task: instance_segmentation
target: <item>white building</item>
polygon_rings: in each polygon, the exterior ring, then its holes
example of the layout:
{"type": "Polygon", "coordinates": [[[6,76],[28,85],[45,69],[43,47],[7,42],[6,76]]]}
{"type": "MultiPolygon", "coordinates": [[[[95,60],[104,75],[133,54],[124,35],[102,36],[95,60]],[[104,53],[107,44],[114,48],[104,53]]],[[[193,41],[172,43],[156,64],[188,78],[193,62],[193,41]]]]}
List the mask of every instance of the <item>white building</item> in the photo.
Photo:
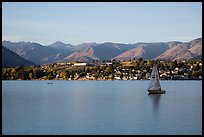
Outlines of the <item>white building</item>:
{"type": "Polygon", "coordinates": [[[86,63],[74,63],[74,66],[86,66],[88,64],[86,63]]]}
{"type": "Polygon", "coordinates": [[[106,66],[112,65],[112,62],[108,62],[104,64],[108,65],[106,66]]]}

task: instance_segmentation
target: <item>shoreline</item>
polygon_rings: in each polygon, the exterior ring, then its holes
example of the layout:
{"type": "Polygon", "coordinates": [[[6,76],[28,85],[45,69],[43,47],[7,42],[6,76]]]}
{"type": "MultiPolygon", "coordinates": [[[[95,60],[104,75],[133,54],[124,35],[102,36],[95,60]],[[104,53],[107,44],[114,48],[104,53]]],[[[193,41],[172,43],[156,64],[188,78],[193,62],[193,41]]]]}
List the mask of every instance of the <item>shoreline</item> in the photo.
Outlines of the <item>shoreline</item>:
{"type": "MultiPolygon", "coordinates": [[[[150,81],[148,80],[143,79],[145,80],[44,80],[40,79],[42,80],[37,79],[27,80],[20,80],[16,79],[18,80],[1,80],[4,81],[150,81]]],[[[202,81],[202,79],[175,79],[173,80],[159,80],[162,81],[202,81]]]]}

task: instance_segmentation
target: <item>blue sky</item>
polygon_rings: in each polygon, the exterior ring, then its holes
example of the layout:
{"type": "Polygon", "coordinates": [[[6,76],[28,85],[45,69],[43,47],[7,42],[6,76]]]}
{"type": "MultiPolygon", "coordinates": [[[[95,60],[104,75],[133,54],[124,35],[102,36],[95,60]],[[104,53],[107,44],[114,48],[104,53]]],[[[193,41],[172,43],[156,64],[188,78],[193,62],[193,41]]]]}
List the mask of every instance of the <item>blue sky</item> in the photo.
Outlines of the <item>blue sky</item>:
{"type": "Polygon", "coordinates": [[[94,2],[49,2],[17,2],[19,3],[11,2],[2,2],[2,40],[19,41],[26,41],[37,42],[43,44],[50,44],[59,41],[76,45],[77,44],[92,42],[100,43],[107,42],[126,43],[149,42],[186,41],[190,41],[195,38],[202,37],[202,2],[143,2],[94,2]]]}

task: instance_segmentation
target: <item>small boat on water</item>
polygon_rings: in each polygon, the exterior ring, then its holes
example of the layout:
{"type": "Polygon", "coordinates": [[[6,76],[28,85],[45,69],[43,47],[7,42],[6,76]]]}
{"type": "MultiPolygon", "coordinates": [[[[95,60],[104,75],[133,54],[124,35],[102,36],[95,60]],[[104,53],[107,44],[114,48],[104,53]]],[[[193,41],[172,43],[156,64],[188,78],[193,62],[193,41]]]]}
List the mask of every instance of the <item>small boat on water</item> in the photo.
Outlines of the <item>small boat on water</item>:
{"type": "Polygon", "coordinates": [[[147,90],[149,94],[165,94],[166,91],[161,89],[161,86],[159,80],[159,74],[157,69],[155,65],[153,65],[153,68],[150,79],[150,84],[148,89],[147,90]]]}

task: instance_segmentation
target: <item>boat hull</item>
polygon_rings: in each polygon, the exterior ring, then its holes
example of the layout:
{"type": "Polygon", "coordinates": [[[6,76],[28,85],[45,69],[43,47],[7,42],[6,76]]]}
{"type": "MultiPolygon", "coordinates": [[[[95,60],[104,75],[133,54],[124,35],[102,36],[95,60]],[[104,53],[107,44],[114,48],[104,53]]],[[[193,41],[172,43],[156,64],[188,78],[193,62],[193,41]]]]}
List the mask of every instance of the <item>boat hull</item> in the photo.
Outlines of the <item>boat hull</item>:
{"type": "Polygon", "coordinates": [[[151,94],[165,94],[166,91],[164,90],[148,90],[148,93],[151,94]]]}

